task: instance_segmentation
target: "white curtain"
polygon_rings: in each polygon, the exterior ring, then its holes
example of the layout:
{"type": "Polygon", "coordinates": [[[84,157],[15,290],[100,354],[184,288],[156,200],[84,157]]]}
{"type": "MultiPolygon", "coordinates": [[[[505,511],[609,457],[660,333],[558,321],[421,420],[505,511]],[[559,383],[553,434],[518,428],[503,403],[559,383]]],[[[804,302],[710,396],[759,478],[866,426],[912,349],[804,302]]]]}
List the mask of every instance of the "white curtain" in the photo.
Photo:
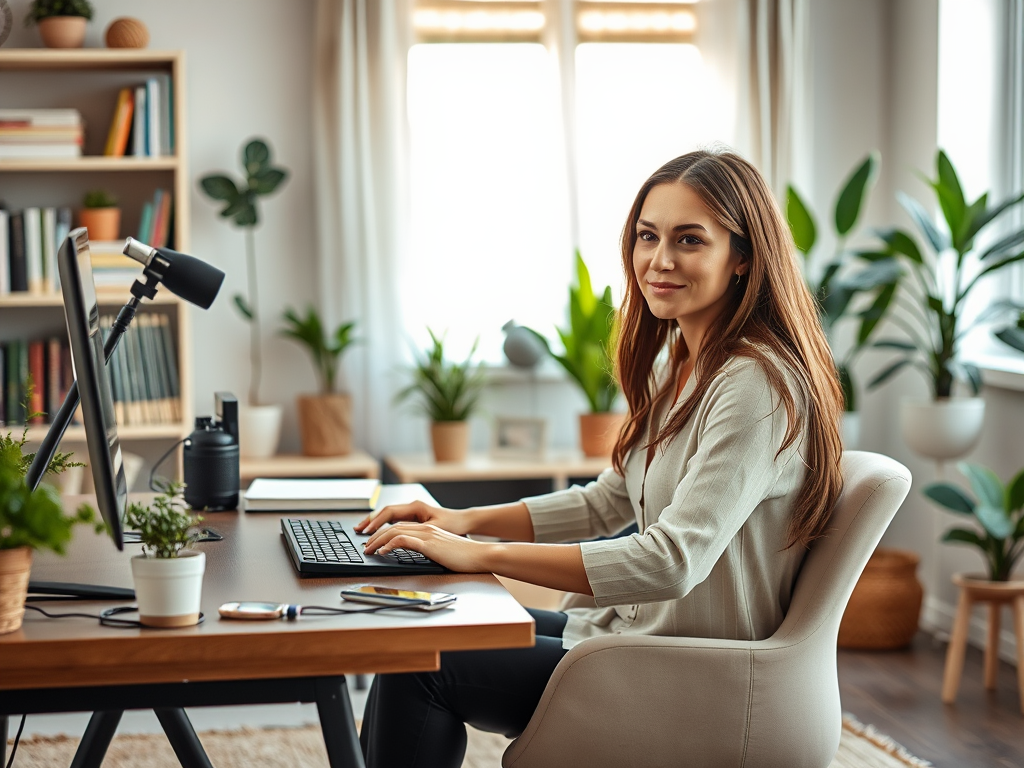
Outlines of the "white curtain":
{"type": "Polygon", "coordinates": [[[406,243],[405,230],[408,221],[407,174],[406,62],[411,36],[410,0],[316,0],[314,88],[314,145],[318,236],[319,294],[321,311],[328,328],[356,319],[355,334],[361,342],[344,354],[341,379],[354,400],[353,429],[354,444],[379,457],[391,446],[410,420],[394,417],[393,394],[401,384],[404,343],[397,312],[397,281],[406,243]]]}
{"type": "Polygon", "coordinates": [[[809,0],[709,0],[698,4],[699,20],[698,45],[705,60],[715,75],[719,86],[735,94],[735,148],[757,166],[781,201],[789,182],[807,188],[810,155],[809,66],[810,37],[809,28],[809,0]]]}

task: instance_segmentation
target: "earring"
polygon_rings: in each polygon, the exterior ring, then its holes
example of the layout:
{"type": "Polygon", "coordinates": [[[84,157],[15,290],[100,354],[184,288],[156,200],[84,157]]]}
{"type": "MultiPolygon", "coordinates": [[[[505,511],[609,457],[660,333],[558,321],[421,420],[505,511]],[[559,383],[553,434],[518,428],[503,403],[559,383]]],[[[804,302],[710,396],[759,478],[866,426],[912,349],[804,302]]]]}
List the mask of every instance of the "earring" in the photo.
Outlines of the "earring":
{"type": "Polygon", "coordinates": [[[741,277],[740,273],[736,273],[736,285],[739,285],[741,278],[741,277]]]}

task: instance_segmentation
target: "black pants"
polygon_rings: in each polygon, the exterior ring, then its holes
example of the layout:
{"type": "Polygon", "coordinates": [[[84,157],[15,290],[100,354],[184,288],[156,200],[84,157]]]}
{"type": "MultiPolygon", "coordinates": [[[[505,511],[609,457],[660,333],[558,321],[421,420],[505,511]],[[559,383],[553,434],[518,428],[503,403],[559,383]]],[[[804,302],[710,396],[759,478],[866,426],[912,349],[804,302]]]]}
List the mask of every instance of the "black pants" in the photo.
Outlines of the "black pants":
{"type": "Polygon", "coordinates": [[[567,617],[565,613],[528,609],[536,624],[536,645],[530,648],[449,652],[440,654],[440,671],[433,672],[376,675],[368,697],[360,739],[367,768],[460,768],[465,755],[467,739],[465,724],[514,738],[524,730],[554,669],[565,654],[561,640],[567,617]]]}

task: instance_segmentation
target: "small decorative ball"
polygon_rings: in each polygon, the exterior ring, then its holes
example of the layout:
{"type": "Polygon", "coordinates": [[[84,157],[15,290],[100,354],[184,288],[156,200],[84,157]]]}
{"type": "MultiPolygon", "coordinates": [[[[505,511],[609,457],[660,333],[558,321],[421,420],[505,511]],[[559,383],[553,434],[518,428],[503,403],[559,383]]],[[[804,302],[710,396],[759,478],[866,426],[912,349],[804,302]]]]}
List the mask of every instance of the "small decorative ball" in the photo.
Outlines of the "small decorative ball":
{"type": "Polygon", "coordinates": [[[108,26],[105,33],[105,43],[108,48],[145,48],[149,41],[149,31],[143,22],[137,19],[129,17],[121,17],[112,21],[108,26]]]}

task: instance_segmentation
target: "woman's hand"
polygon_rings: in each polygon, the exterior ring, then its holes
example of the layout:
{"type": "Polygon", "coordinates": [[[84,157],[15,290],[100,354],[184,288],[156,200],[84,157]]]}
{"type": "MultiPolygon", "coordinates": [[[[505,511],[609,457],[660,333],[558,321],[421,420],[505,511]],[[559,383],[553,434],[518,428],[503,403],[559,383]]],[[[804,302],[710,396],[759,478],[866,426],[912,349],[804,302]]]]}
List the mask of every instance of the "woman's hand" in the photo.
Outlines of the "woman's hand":
{"type": "Polygon", "coordinates": [[[366,541],[364,552],[368,555],[376,554],[385,555],[397,548],[409,549],[420,553],[437,563],[457,572],[490,572],[490,568],[486,566],[488,548],[494,545],[487,543],[474,541],[443,529],[436,524],[401,521],[377,531],[366,541]]]}
{"type": "Polygon", "coordinates": [[[467,516],[462,512],[429,505],[420,500],[405,504],[389,505],[369,515],[354,526],[356,531],[363,534],[373,534],[387,523],[395,523],[401,521],[428,523],[438,528],[460,535],[470,533],[467,516]]]}

